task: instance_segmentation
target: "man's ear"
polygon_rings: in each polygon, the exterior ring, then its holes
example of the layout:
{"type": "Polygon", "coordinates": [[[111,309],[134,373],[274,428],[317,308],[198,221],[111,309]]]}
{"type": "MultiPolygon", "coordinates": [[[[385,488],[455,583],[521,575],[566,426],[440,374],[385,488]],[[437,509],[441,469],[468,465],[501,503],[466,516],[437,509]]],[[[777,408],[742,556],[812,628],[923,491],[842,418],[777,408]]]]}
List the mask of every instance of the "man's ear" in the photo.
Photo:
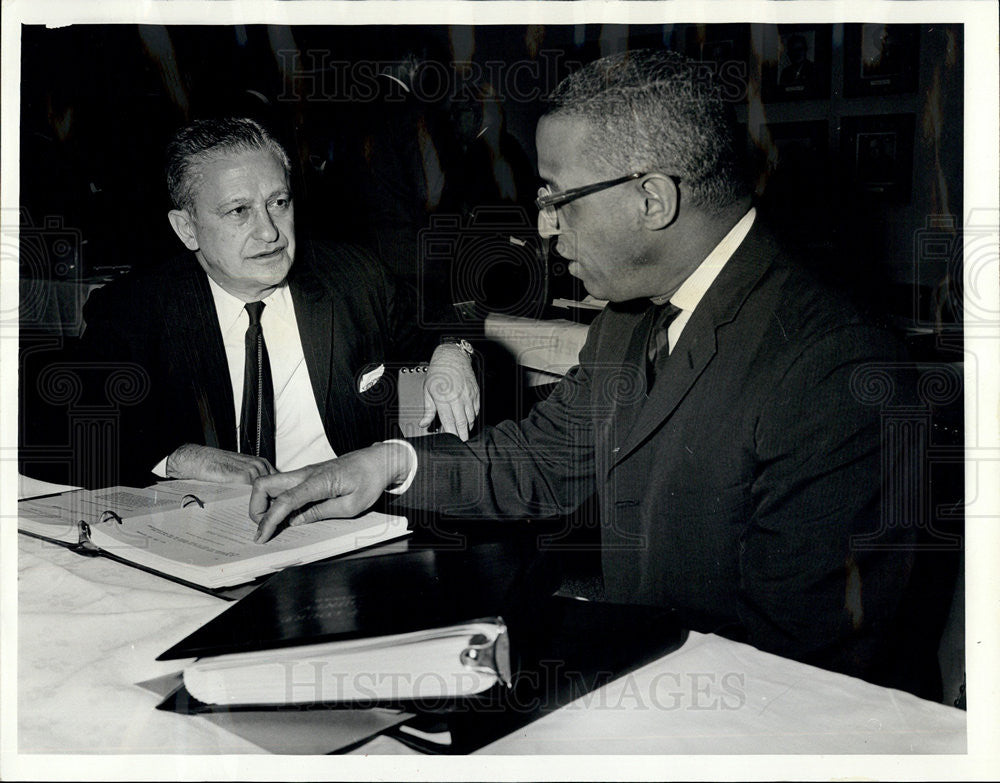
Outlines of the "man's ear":
{"type": "Polygon", "coordinates": [[[175,209],[168,212],[168,219],[174,231],[186,248],[192,251],[196,251],[200,248],[197,239],[193,219],[187,209],[175,209]]]}
{"type": "Polygon", "coordinates": [[[659,230],[667,227],[672,224],[678,215],[680,194],[679,187],[674,180],[664,174],[652,173],[645,176],[640,182],[640,186],[643,196],[643,209],[641,220],[645,227],[651,230],[659,230]]]}

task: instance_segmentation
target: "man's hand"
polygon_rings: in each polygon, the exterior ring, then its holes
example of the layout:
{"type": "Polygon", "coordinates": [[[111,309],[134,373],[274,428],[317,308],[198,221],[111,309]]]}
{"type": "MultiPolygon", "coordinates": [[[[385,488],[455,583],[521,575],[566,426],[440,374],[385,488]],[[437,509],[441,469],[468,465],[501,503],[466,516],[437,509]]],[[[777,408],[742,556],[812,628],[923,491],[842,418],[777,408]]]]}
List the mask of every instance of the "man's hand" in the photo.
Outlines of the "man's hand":
{"type": "Polygon", "coordinates": [[[371,506],[386,488],[402,483],[408,476],[411,466],[410,452],[400,444],[380,443],[345,455],[341,457],[294,471],[262,477],[255,481],[249,504],[250,518],[259,524],[255,541],[262,543],[270,539],[280,524],[287,520],[289,525],[307,524],[321,519],[354,517],[371,506]]]}
{"type": "Polygon", "coordinates": [[[436,413],[440,419],[443,431],[459,436],[463,441],[467,440],[480,409],[480,391],[471,364],[470,357],[459,346],[447,343],[438,346],[433,353],[424,384],[424,414],[418,425],[425,427],[432,422],[436,413]]]}
{"type": "Polygon", "coordinates": [[[181,479],[196,479],[221,483],[232,483],[251,484],[257,478],[275,473],[275,469],[267,459],[250,455],[231,452],[211,447],[193,444],[184,444],[176,449],[166,460],[166,477],[181,479]]]}

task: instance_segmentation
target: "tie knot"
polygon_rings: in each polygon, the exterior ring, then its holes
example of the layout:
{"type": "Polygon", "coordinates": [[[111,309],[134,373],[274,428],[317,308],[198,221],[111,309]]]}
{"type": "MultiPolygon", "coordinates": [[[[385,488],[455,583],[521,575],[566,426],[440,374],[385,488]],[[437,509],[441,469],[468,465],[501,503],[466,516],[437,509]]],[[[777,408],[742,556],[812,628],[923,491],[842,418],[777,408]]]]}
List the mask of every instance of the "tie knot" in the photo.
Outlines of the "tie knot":
{"type": "Polygon", "coordinates": [[[261,315],[265,305],[264,301],[246,302],[245,307],[248,314],[250,326],[260,326],[261,315]]]}
{"type": "MultiPolygon", "coordinates": [[[[664,357],[669,354],[669,350],[665,350],[669,344],[667,329],[673,320],[682,310],[668,301],[652,307],[652,322],[647,345],[647,358],[650,365],[656,362],[658,356],[663,355],[664,357]]],[[[647,367],[647,388],[651,386],[653,374],[652,367],[647,367]]]]}
{"type": "Polygon", "coordinates": [[[653,329],[654,333],[663,328],[680,312],[680,308],[668,301],[659,305],[655,305],[655,312],[653,324],[653,329]]]}

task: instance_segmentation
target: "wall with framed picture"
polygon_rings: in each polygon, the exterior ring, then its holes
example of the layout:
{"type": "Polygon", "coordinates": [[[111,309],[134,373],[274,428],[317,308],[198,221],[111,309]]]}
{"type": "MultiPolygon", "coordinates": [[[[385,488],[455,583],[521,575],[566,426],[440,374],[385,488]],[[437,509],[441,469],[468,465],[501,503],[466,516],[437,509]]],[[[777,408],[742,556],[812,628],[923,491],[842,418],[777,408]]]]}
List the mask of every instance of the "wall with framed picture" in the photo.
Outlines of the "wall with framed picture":
{"type": "Polygon", "coordinates": [[[844,41],[844,94],[848,97],[910,93],[916,90],[919,60],[919,26],[881,23],[863,23],[845,26],[844,41]]]}
{"type": "Polygon", "coordinates": [[[765,101],[804,100],[829,97],[830,91],[832,25],[815,24],[811,25],[762,25],[759,53],[761,65],[761,78],[762,94],[765,101]]]}
{"type": "Polygon", "coordinates": [[[906,25],[864,21],[838,24],[674,24],[668,45],[706,63],[719,77],[746,133],[747,152],[755,164],[757,205],[768,221],[801,245],[816,269],[871,295],[912,323],[934,323],[961,318],[952,293],[961,267],[928,258],[912,237],[933,227],[951,247],[960,247],[963,173],[963,27],[957,24],[906,25]]]}
{"type": "MultiPolygon", "coordinates": [[[[820,267],[834,270],[864,289],[876,275],[887,288],[920,289],[920,304],[908,305],[916,322],[959,317],[954,308],[940,307],[943,292],[955,283],[955,263],[949,271],[923,257],[912,236],[932,224],[949,235],[946,240],[957,246],[961,240],[964,90],[963,27],[955,24],[913,25],[860,22],[828,25],[749,25],[746,99],[736,103],[739,119],[747,124],[747,150],[757,163],[756,191],[761,208],[773,220],[801,239],[820,267]]],[[[710,41],[715,33],[710,28],[700,33],[701,40],[710,41]]]]}
{"type": "Polygon", "coordinates": [[[915,119],[913,114],[877,115],[845,117],[842,121],[841,130],[842,170],[845,174],[845,189],[851,198],[872,198],[903,203],[909,202],[912,177],[913,142],[915,119]]]}

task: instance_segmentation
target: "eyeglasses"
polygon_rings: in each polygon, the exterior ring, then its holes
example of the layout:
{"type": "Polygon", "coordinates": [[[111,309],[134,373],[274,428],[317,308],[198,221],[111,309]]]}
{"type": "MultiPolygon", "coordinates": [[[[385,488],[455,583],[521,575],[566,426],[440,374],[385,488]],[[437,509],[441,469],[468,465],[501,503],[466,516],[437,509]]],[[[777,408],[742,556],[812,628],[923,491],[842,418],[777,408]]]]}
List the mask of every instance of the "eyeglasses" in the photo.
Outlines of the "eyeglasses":
{"type": "MultiPolygon", "coordinates": [[[[539,212],[539,233],[543,236],[553,236],[559,233],[558,222],[556,211],[557,207],[582,197],[646,176],[650,172],[635,172],[624,176],[574,188],[559,192],[551,192],[547,186],[539,188],[535,204],[539,212]]],[[[671,180],[678,186],[680,182],[680,178],[670,175],[671,180]]]]}
{"type": "Polygon", "coordinates": [[[549,190],[547,186],[540,187],[539,194],[535,201],[536,207],[540,210],[554,209],[561,205],[590,194],[595,193],[638,178],[645,176],[646,172],[635,172],[615,179],[607,180],[554,193],[549,190]]]}

